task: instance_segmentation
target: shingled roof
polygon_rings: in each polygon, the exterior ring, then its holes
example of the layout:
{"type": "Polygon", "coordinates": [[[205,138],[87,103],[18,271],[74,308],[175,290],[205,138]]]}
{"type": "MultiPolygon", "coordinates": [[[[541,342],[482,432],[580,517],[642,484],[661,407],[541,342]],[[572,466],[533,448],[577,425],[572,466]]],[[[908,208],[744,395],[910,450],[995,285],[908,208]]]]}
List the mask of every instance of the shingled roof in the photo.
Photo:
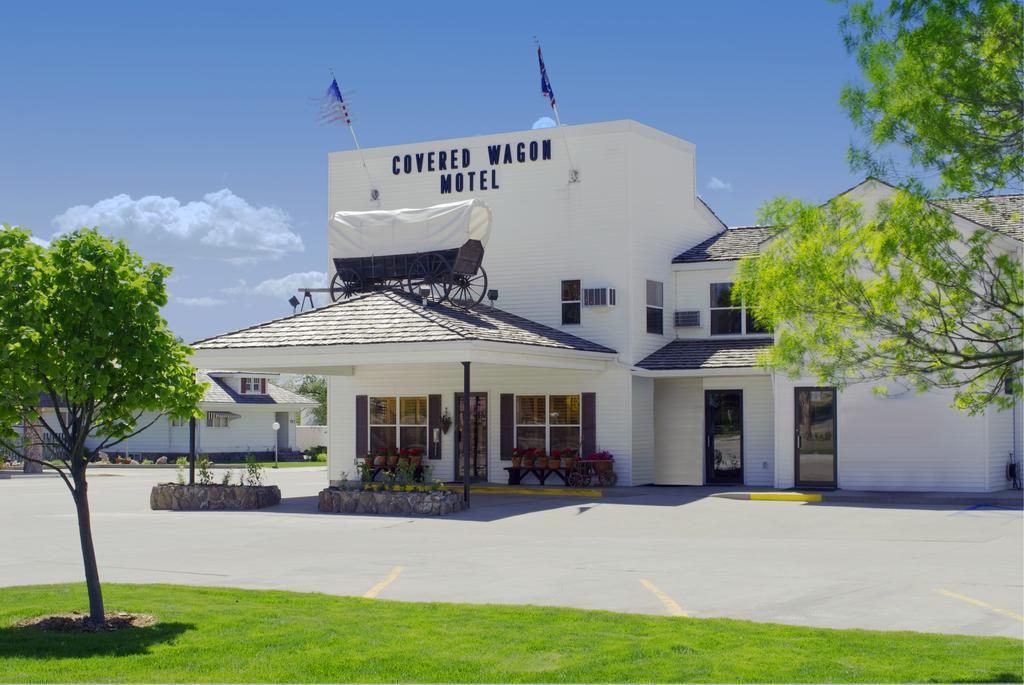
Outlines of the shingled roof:
{"type": "Polygon", "coordinates": [[[729,228],[711,237],[674,258],[672,263],[681,263],[736,260],[749,255],[757,253],[760,245],[771,236],[772,227],[758,226],[729,228]]]}
{"type": "Polygon", "coordinates": [[[203,371],[197,371],[197,382],[208,384],[202,401],[206,403],[227,403],[251,405],[302,405],[315,406],[317,402],[267,381],[267,394],[242,394],[231,388],[224,379],[209,375],[203,371]]]}
{"type": "Polygon", "coordinates": [[[773,342],[771,338],[761,338],[739,339],[676,339],[640,361],[637,365],[641,368],[654,371],[667,370],[697,370],[756,367],[760,353],[770,348],[773,342]]]}
{"type": "Polygon", "coordinates": [[[939,206],[978,224],[1019,240],[1024,240],[1024,195],[1003,195],[997,196],[940,199],[933,201],[939,206]]]}
{"type": "Polygon", "coordinates": [[[404,292],[385,290],[363,294],[316,309],[195,342],[191,345],[197,350],[265,348],[282,348],[300,346],[330,346],[393,343],[419,343],[465,341],[487,341],[568,350],[615,354],[613,349],[490,306],[462,309],[435,302],[423,307],[419,298],[404,292]]]}

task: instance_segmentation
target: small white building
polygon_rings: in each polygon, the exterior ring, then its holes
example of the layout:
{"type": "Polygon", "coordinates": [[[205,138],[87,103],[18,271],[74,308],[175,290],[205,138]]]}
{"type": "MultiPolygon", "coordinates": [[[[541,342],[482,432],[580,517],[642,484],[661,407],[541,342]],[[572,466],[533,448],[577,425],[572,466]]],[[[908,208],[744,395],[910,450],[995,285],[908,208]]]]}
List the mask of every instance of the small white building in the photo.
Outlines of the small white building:
{"type": "MultiPolygon", "coordinates": [[[[262,456],[275,453],[275,445],[279,454],[296,451],[296,418],[302,410],[315,406],[316,402],[292,392],[273,383],[279,374],[269,373],[226,371],[198,371],[197,382],[208,384],[199,406],[204,416],[196,421],[196,439],[197,453],[212,457],[244,457],[250,454],[262,456]],[[275,422],[280,426],[276,432],[273,427],[275,422]]],[[[109,454],[126,454],[148,458],[189,454],[190,429],[188,420],[178,420],[154,413],[144,413],[136,424],[145,429],[108,450],[109,454]]],[[[102,441],[98,436],[87,440],[87,446],[92,449],[102,441]]]]}
{"type": "MultiPolygon", "coordinates": [[[[255,373],[314,373],[328,375],[329,472],[332,479],[352,470],[353,459],[379,447],[421,447],[439,479],[460,478],[461,393],[468,378],[471,402],[471,474],[479,480],[505,483],[513,447],[606,449],[615,455],[619,484],[810,486],[854,489],[985,491],[1007,488],[1003,473],[1011,449],[1020,454],[1019,410],[970,417],[951,408],[951,395],[892,392],[886,399],[859,385],[840,391],[771,374],[757,365],[757,354],[772,343],[727,296],[739,259],[756,253],[769,232],[761,227],[728,229],[696,194],[694,145],[629,120],[385,147],[363,151],[379,194],[373,199],[360,158],[351,151],[329,155],[328,214],[424,207],[474,198],[489,206],[494,225],[481,263],[497,300],[466,310],[397,289],[350,293],[331,305],[194,343],[197,365],[228,365],[255,373]],[[579,179],[571,182],[568,149],[579,179]]],[[[989,222],[1006,250],[1020,254],[1022,231],[1017,218],[989,222]]],[[[870,181],[849,192],[868,205],[891,191],[870,181]]],[[[967,231],[983,225],[966,203],[953,218],[967,231]]]]}

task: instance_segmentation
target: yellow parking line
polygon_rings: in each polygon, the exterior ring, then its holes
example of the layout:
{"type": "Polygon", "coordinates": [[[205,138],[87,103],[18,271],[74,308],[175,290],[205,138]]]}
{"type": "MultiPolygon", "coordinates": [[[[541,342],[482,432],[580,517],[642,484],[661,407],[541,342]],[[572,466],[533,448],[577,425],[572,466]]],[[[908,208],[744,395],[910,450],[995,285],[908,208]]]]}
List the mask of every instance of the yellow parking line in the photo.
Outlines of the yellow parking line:
{"type": "Polygon", "coordinates": [[[943,589],[935,587],[934,591],[942,595],[968,603],[1020,621],[1024,621],[1024,616],[1008,610],[996,607],[981,600],[966,596],[943,589]]]}
{"type": "Polygon", "coordinates": [[[794,493],[750,493],[750,499],[760,501],[788,501],[811,502],[822,502],[822,495],[818,494],[794,493]]]}
{"type": "Polygon", "coordinates": [[[675,616],[687,617],[689,615],[679,604],[663,591],[648,580],[641,578],[639,581],[643,587],[649,591],[659,599],[666,608],[670,615],[675,616]]]}
{"type": "Polygon", "coordinates": [[[388,576],[387,576],[375,585],[362,596],[365,598],[375,598],[400,575],[403,570],[402,566],[395,566],[392,570],[388,576]]]}

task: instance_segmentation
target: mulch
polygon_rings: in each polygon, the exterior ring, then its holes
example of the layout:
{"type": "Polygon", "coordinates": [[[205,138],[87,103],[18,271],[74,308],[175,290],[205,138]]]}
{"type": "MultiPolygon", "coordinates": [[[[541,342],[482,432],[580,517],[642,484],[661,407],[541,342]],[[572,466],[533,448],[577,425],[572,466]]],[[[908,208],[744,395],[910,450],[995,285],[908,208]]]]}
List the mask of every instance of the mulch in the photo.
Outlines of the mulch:
{"type": "Polygon", "coordinates": [[[88,615],[77,612],[44,615],[25,619],[16,623],[16,627],[52,631],[77,633],[94,632],[106,632],[132,628],[147,628],[156,624],[156,619],[153,615],[122,612],[106,612],[104,623],[98,623],[91,621],[88,615]]]}

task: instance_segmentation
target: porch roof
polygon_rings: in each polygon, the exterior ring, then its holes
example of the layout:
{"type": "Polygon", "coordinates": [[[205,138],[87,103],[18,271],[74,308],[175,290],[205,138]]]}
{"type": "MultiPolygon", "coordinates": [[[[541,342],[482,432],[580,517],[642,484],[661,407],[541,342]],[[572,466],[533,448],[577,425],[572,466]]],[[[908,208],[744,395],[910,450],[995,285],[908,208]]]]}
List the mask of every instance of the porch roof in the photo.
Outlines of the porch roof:
{"type": "Polygon", "coordinates": [[[402,292],[387,290],[363,294],[319,308],[191,343],[195,353],[194,363],[228,363],[248,369],[259,368],[293,369],[299,367],[392,363],[439,362],[456,360],[501,362],[498,357],[510,354],[535,358],[539,356],[609,361],[617,354],[613,349],[490,306],[462,309],[433,301],[424,307],[418,297],[402,292]]]}
{"type": "Polygon", "coordinates": [[[650,371],[709,371],[723,369],[754,368],[758,366],[759,355],[771,347],[773,339],[766,338],[690,339],[676,339],[640,361],[637,366],[642,369],[650,371]]]}

